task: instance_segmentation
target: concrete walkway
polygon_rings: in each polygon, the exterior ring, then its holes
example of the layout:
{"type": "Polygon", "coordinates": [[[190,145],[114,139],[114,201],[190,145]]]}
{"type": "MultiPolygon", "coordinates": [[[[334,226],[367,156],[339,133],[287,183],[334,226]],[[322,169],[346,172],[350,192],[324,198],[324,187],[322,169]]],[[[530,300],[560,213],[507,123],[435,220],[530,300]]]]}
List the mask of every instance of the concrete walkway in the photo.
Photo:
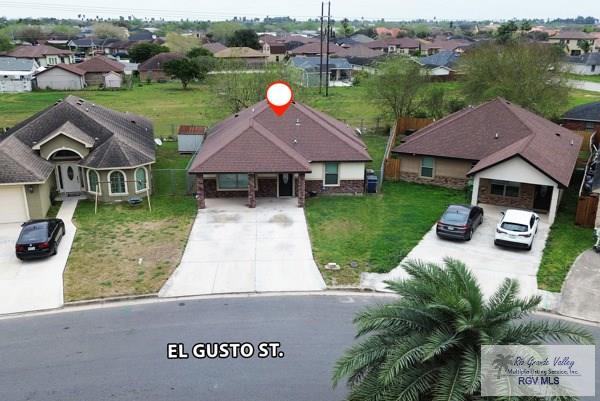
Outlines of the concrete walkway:
{"type": "Polygon", "coordinates": [[[211,294],[253,292],[305,291],[325,290],[325,284],[313,259],[304,210],[297,207],[297,199],[257,199],[257,208],[251,209],[245,205],[245,199],[236,199],[208,199],[206,203],[207,209],[199,210],[195,221],[180,265],[159,292],[159,297],[168,297],[211,294]]]}
{"type": "Polygon", "coordinates": [[[57,217],[63,219],[66,232],[59,245],[57,255],[45,259],[22,262],[15,257],[15,244],[20,232],[20,224],[0,224],[0,314],[13,313],[57,308],[63,306],[63,273],[72,245],[76,230],[72,223],[72,219],[78,200],[74,199],[66,199],[62,204],[57,217]]]}
{"type": "Polygon", "coordinates": [[[592,250],[587,250],[578,257],[571,268],[563,285],[560,305],[558,309],[559,313],[567,316],[591,321],[600,322],[600,254],[596,253],[592,250]]]}
{"type": "Polygon", "coordinates": [[[600,83],[599,83],[588,81],[569,80],[569,84],[574,88],[583,90],[596,92],[600,92],[600,83]]]}

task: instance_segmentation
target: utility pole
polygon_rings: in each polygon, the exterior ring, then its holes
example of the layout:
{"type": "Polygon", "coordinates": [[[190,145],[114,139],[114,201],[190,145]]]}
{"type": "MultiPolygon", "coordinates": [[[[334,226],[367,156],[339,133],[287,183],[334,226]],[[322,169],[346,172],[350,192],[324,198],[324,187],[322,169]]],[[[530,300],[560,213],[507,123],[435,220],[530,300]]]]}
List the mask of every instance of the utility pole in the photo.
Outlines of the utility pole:
{"type": "Polygon", "coordinates": [[[323,93],[322,92],[322,88],[323,68],[323,30],[324,8],[324,2],[322,2],[321,7],[320,28],[320,60],[319,71],[320,75],[319,80],[319,94],[323,93]]]}
{"type": "Polygon", "coordinates": [[[325,96],[328,96],[329,88],[329,56],[331,29],[331,3],[332,2],[328,1],[328,9],[327,24],[327,28],[326,33],[327,31],[326,44],[326,77],[325,96]]]}

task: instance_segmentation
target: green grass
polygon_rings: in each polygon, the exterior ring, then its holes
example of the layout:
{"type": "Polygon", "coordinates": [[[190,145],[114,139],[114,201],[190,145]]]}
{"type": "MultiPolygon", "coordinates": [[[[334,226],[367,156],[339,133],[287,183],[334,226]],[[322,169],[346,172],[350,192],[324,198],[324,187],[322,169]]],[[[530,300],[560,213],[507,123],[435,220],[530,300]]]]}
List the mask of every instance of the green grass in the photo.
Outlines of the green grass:
{"type": "Polygon", "coordinates": [[[386,148],[388,137],[387,135],[364,135],[362,138],[368,148],[368,152],[373,160],[372,162],[368,163],[366,167],[375,170],[375,172],[379,177],[380,168],[386,148]]]}
{"type": "Polygon", "coordinates": [[[583,104],[600,101],[600,92],[595,92],[579,90],[572,90],[570,94],[568,103],[564,111],[565,112],[572,108],[583,104]]]}
{"type": "Polygon", "coordinates": [[[578,196],[579,184],[581,180],[581,174],[574,174],[572,185],[564,194],[554,223],[551,229],[538,273],[538,284],[541,289],[556,292],[560,292],[565,278],[577,256],[593,245],[593,230],[575,225],[575,215],[578,196]]]}
{"type": "Polygon", "coordinates": [[[163,142],[163,146],[157,146],[156,151],[156,162],[153,166],[153,169],[185,169],[193,156],[189,154],[180,154],[178,151],[178,146],[177,142],[163,142]]]}
{"type": "Polygon", "coordinates": [[[439,217],[449,203],[465,203],[465,192],[432,186],[401,182],[386,182],[381,194],[356,197],[320,197],[308,199],[306,213],[315,259],[329,285],[353,285],[359,282],[360,273],[364,271],[379,272],[387,272],[396,267],[399,263],[421,239],[439,217]],[[338,263],[342,268],[338,272],[321,269],[328,262],[338,263]],[[352,261],[357,261],[358,268],[349,267],[352,261]]]}
{"type": "Polygon", "coordinates": [[[586,81],[600,83],[600,75],[587,75],[569,74],[569,78],[573,80],[584,81],[586,81]]]}

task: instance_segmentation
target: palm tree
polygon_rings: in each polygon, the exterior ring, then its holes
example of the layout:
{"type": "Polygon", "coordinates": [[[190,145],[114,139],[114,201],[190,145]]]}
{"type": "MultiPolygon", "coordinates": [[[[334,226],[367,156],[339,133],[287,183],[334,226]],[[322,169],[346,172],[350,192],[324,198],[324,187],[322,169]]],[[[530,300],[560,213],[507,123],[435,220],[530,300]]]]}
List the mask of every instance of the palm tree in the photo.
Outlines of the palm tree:
{"type": "Polygon", "coordinates": [[[334,387],[346,377],[350,391],[347,400],[356,401],[396,400],[403,401],[468,401],[480,399],[481,345],[541,344],[551,341],[565,341],[589,344],[593,343],[593,337],[585,330],[561,321],[521,320],[536,309],[541,300],[538,296],[525,299],[517,298],[519,286],[516,281],[507,278],[488,300],[484,299],[477,281],[462,262],[445,258],[443,266],[415,261],[408,262],[403,266],[411,278],[403,281],[387,282],[389,288],[401,296],[399,300],[389,304],[371,307],[356,315],[357,337],[369,336],[360,343],[350,348],[335,365],[333,377],[334,387]]]}
{"type": "Polygon", "coordinates": [[[497,378],[499,379],[502,371],[508,369],[508,367],[513,357],[509,355],[497,354],[496,359],[494,359],[492,363],[494,368],[498,370],[497,378]]]}

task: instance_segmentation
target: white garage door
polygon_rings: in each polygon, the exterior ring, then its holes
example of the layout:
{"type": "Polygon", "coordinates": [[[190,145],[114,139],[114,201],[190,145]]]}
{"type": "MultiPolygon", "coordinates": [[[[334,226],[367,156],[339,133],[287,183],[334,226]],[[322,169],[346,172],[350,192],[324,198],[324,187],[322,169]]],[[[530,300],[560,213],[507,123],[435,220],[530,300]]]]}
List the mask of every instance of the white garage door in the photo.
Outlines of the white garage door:
{"type": "Polygon", "coordinates": [[[0,186],[0,223],[7,223],[22,222],[27,220],[27,207],[22,186],[0,186]]]}

